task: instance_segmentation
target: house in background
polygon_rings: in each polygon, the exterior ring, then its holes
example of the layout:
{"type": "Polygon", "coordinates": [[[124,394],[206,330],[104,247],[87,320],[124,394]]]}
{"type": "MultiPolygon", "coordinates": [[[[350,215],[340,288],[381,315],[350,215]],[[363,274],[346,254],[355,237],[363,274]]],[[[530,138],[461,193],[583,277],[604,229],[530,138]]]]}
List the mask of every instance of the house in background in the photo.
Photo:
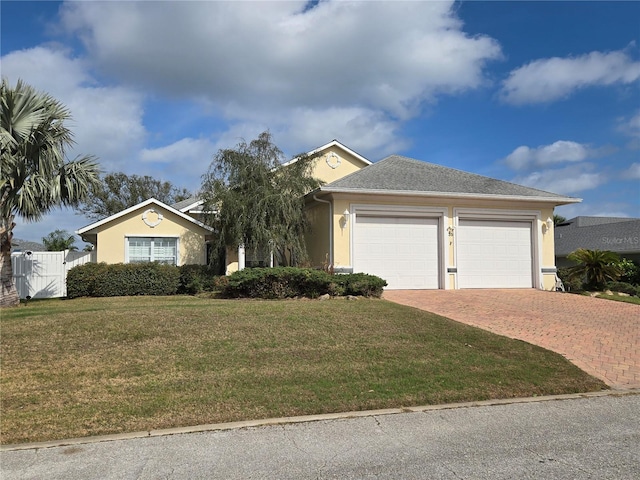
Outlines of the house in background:
{"type": "Polygon", "coordinates": [[[30,251],[35,252],[42,252],[46,251],[46,247],[41,243],[19,239],[14,237],[12,240],[11,251],[12,253],[21,252],[26,252],[30,251]]]}
{"type": "MultiPolygon", "coordinates": [[[[387,280],[389,289],[524,288],[554,289],[556,274],[553,229],[553,211],[556,206],[579,202],[580,200],[412,159],[394,155],[374,163],[335,140],[309,153],[317,154],[312,175],[326,183],[304,197],[312,230],[305,239],[313,266],[329,263],[338,272],[363,272],[377,275],[387,280]]],[[[195,198],[169,206],[152,199],[79,230],[82,239],[96,245],[97,260],[110,263],[158,260],[179,265],[187,263],[206,263],[206,242],[215,232],[201,222],[201,202],[195,198]]],[[[240,246],[226,252],[226,274],[256,264],[264,264],[264,259],[254,259],[240,246]]]]}
{"type": "Polygon", "coordinates": [[[580,248],[609,251],[615,252],[621,257],[640,263],[640,218],[578,216],[555,226],[555,241],[556,261],[557,267],[565,267],[575,265],[566,258],[572,252],[580,248]]]}

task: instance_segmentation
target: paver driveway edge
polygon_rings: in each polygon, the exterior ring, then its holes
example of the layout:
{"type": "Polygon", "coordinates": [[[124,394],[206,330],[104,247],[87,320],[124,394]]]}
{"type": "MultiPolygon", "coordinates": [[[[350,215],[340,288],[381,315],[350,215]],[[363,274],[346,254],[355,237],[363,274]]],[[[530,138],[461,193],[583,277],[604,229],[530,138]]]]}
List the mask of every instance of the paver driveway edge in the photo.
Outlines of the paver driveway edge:
{"type": "Polygon", "coordinates": [[[0,452],[7,451],[30,450],[125,440],[173,435],[262,427],[268,426],[322,421],[410,413],[489,406],[566,400],[610,396],[640,395],[640,389],[630,389],[623,391],[606,391],[519,398],[498,399],[448,404],[396,408],[377,410],[359,411],[291,417],[286,417],[244,421],[171,428],[167,429],[124,433],[98,436],[9,445],[0,445],[0,452]]]}
{"type": "Polygon", "coordinates": [[[389,290],[384,292],[383,299],[424,310],[507,337],[522,340],[560,354],[589,374],[602,380],[611,387],[617,389],[640,388],[640,305],[559,292],[549,292],[532,289],[472,290],[389,290]]]}

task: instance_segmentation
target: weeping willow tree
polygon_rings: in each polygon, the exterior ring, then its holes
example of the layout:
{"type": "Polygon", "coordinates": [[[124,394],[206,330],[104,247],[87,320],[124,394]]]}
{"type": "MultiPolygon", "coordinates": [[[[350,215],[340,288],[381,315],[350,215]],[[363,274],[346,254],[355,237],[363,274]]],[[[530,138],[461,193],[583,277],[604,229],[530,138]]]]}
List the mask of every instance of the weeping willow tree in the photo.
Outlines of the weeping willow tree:
{"type": "Polygon", "coordinates": [[[201,197],[204,201],[204,210],[208,212],[207,222],[215,228],[216,234],[214,241],[218,251],[244,245],[247,252],[256,252],[268,249],[273,252],[277,263],[281,265],[300,265],[308,259],[303,235],[308,229],[308,222],[304,212],[304,195],[319,186],[322,182],[312,177],[313,156],[299,155],[296,161],[283,165],[285,159],[281,150],[273,144],[270,132],[264,132],[249,143],[242,141],[233,149],[223,149],[218,151],[203,179],[201,197]]]}
{"type": "Polygon", "coordinates": [[[40,92],[19,80],[13,89],[4,78],[0,88],[0,149],[1,153],[0,176],[0,248],[2,260],[0,264],[0,307],[18,305],[19,299],[13,280],[11,257],[11,243],[16,218],[28,221],[37,221],[46,213],[58,206],[74,206],[86,196],[90,188],[97,180],[99,174],[97,165],[91,156],[79,157],[72,161],[66,161],[65,150],[73,144],[72,133],[63,123],[71,117],[66,107],[46,93],[40,92]]]}

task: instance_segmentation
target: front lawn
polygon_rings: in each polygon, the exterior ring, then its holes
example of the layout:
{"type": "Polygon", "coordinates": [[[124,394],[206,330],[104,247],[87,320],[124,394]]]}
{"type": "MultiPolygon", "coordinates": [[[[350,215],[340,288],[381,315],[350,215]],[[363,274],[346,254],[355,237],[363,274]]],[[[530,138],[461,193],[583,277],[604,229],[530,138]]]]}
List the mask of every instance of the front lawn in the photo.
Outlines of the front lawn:
{"type": "Polygon", "coordinates": [[[5,444],[250,419],[489,399],[591,391],[606,388],[602,382],[587,375],[561,356],[523,342],[502,337],[425,312],[377,299],[314,301],[219,300],[182,296],[31,301],[28,305],[1,311],[1,440],[5,444]]]}
{"type": "Polygon", "coordinates": [[[640,305],[640,298],[632,296],[624,296],[616,294],[609,295],[605,293],[597,294],[597,298],[601,298],[616,301],[633,304],[640,305]]]}

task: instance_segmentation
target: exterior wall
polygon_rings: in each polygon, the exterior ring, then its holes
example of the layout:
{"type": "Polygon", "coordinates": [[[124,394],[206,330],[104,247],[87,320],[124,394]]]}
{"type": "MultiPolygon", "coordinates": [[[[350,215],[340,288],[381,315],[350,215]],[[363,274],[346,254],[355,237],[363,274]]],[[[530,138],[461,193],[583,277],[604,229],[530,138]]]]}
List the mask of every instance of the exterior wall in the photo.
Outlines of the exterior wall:
{"type": "Polygon", "coordinates": [[[305,241],[311,265],[315,267],[321,266],[326,262],[332,265],[332,255],[330,243],[330,221],[329,223],[330,208],[329,204],[313,201],[306,212],[309,221],[311,226],[311,231],[305,235],[305,241]]]}
{"type": "MultiPolygon", "coordinates": [[[[211,233],[205,229],[193,224],[187,220],[157,206],[146,206],[141,208],[101,226],[96,229],[97,239],[96,250],[97,262],[116,263],[125,263],[125,251],[126,237],[131,236],[156,237],[179,237],[178,245],[179,249],[178,265],[189,264],[206,264],[205,237],[211,233]],[[144,212],[152,208],[163,215],[163,219],[154,227],[147,225],[142,218],[144,212]]],[[[158,220],[157,214],[147,213],[147,222],[153,224],[158,220]]]]}
{"type": "Polygon", "coordinates": [[[540,235],[542,246],[542,253],[541,264],[543,289],[551,291],[555,290],[556,278],[555,250],[554,227],[547,231],[546,222],[548,218],[553,219],[554,210],[552,206],[540,209],[541,213],[537,228],[540,235]]]}
{"type": "Polygon", "coordinates": [[[508,215],[512,212],[521,212],[533,221],[532,247],[534,251],[534,269],[537,279],[536,287],[552,291],[555,287],[554,228],[547,232],[545,222],[548,217],[553,218],[553,206],[523,201],[447,199],[373,195],[367,196],[359,196],[340,194],[333,194],[333,227],[334,267],[338,270],[343,269],[348,270],[352,267],[351,246],[351,231],[354,213],[358,205],[425,207],[440,208],[446,212],[443,219],[444,230],[441,234],[445,260],[444,289],[456,289],[456,273],[450,273],[446,270],[456,268],[455,238],[457,222],[456,213],[457,209],[480,210],[508,215]],[[343,213],[347,209],[351,214],[348,222],[344,222],[343,213]],[[452,227],[451,233],[448,227],[452,227]]]}
{"type": "Polygon", "coordinates": [[[334,146],[328,148],[324,153],[315,160],[312,176],[327,183],[332,182],[357,171],[367,165],[364,162],[338,147],[334,146]]]}

